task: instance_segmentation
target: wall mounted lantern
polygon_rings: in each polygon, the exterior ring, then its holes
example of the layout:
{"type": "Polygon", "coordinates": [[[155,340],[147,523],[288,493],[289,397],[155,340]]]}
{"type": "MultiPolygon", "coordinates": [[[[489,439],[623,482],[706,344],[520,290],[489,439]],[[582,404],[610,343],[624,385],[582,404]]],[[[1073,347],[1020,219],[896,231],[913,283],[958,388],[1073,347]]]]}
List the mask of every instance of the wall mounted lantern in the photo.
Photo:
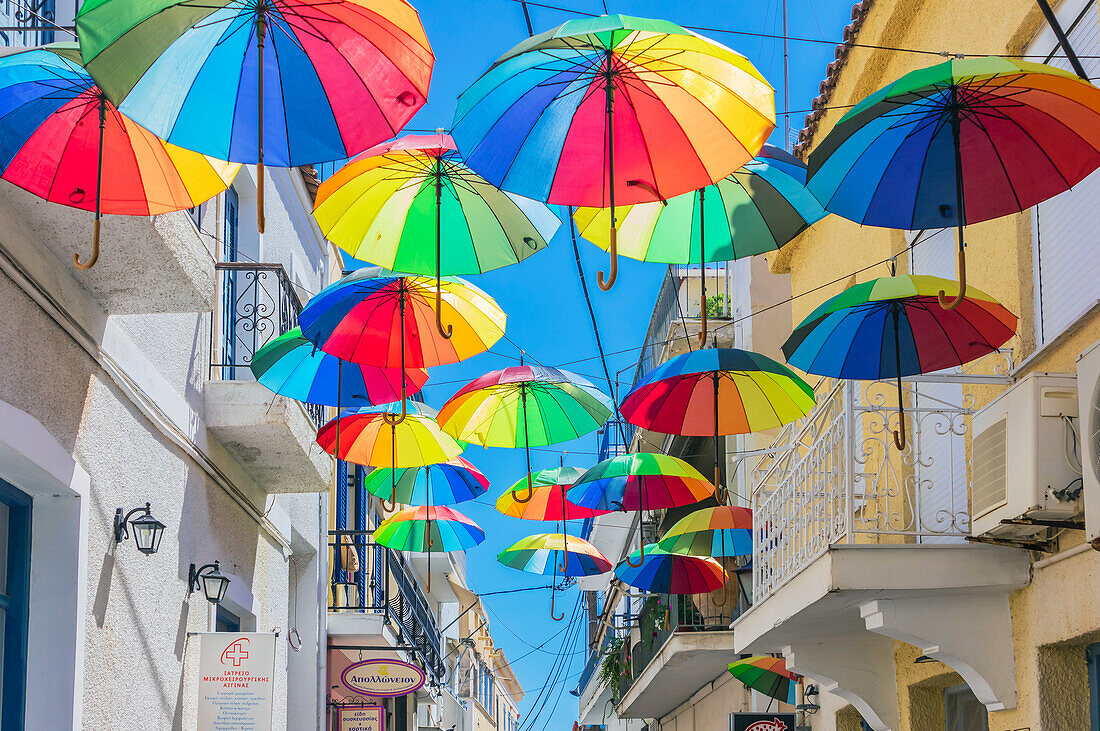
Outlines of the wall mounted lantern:
{"type": "Polygon", "coordinates": [[[132,529],[134,541],[137,548],[142,554],[151,555],[158,551],[165,525],[158,520],[151,516],[150,503],[146,502],[144,507],[135,508],[124,514],[123,508],[116,508],[114,520],[114,535],[116,543],[120,543],[128,537],[130,529],[132,529]],[[132,518],[136,513],[144,513],[138,517],[132,518]]]}
{"type": "Polygon", "coordinates": [[[205,565],[197,569],[195,564],[190,564],[189,573],[189,593],[192,593],[201,585],[205,597],[211,604],[217,604],[221,602],[225,595],[230,579],[220,572],[220,563],[217,559],[214,563],[205,565]]]}

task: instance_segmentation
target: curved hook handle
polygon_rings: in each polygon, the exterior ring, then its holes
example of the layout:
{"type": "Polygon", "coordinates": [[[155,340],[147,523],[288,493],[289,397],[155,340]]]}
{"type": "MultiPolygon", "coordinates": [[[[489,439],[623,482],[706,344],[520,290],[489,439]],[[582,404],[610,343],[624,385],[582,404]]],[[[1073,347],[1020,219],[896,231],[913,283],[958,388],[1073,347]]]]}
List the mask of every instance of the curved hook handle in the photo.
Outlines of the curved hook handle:
{"type": "Polygon", "coordinates": [[[441,289],[437,280],[436,307],[436,324],[439,334],[446,339],[451,339],[453,335],[453,325],[444,326],[442,322],[442,312],[441,314],[442,304],[441,289]]]}
{"type": "Polygon", "coordinates": [[[381,499],[381,505],[384,512],[391,513],[396,511],[396,502],[395,495],[391,495],[391,499],[381,499]]]}
{"type": "Polygon", "coordinates": [[[940,290],[937,295],[939,304],[944,310],[954,310],[965,298],[967,284],[966,279],[966,275],[965,252],[961,247],[958,252],[958,271],[959,291],[957,296],[953,300],[947,301],[945,290],[940,290]]]}
{"type": "Polygon", "coordinates": [[[562,621],[565,617],[564,610],[559,617],[555,612],[555,592],[552,587],[551,602],[550,615],[552,620],[557,621],[562,621]]]}
{"type": "Polygon", "coordinates": [[[558,566],[558,570],[565,576],[568,570],[569,560],[568,542],[566,534],[562,554],[563,558],[561,563],[558,566]]]}
{"type": "Polygon", "coordinates": [[[899,429],[892,432],[895,446],[900,451],[904,451],[906,447],[907,441],[906,437],[905,418],[904,411],[899,412],[899,429]]]}
{"type": "MultiPolygon", "coordinates": [[[[401,406],[401,412],[399,415],[395,415],[387,413],[382,413],[382,420],[388,425],[395,426],[403,422],[407,416],[407,403],[405,399],[402,399],[401,406]]],[[[396,467],[396,465],[391,465],[391,467],[396,467]]]]}
{"type": "Polygon", "coordinates": [[[723,607],[729,602],[729,586],[728,575],[727,580],[723,585],[720,595],[722,598],[720,602],[715,598],[712,597],[711,602],[715,607],[723,607]]]}
{"type": "Polygon", "coordinates": [[[528,471],[527,478],[526,497],[519,497],[521,491],[513,491],[513,499],[518,503],[524,504],[530,502],[533,497],[533,488],[532,475],[531,471],[528,471]]]}
{"type": "Polygon", "coordinates": [[[617,246],[617,230],[615,225],[613,215],[610,231],[610,246],[609,248],[610,260],[609,272],[605,279],[605,274],[602,270],[597,272],[597,283],[601,290],[608,291],[613,287],[617,277],[617,261],[618,257],[617,246]]]}
{"type": "Polygon", "coordinates": [[[632,562],[630,554],[628,554],[625,560],[627,564],[631,567],[636,568],[640,567],[644,564],[645,550],[645,546],[646,545],[642,544],[640,549],[639,558],[639,562],[636,564],[632,562]]]}
{"type": "Polygon", "coordinates": [[[99,257],[100,227],[100,219],[96,218],[94,222],[93,227],[92,252],[90,257],[86,262],[82,262],[79,254],[75,253],[73,255],[74,264],[77,269],[84,271],[88,270],[95,265],[99,257]]]}

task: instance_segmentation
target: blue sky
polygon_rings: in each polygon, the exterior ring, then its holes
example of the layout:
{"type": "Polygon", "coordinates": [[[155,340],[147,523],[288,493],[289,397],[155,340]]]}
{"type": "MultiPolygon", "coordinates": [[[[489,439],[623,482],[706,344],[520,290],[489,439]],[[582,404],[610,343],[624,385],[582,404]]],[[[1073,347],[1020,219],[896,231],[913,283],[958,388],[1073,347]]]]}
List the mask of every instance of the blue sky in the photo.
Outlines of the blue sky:
{"type": "MultiPolygon", "coordinates": [[[[529,362],[560,366],[585,376],[602,388],[606,387],[581,289],[568,228],[563,226],[548,248],[521,264],[471,279],[495,298],[508,315],[507,338],[526,351],[529,362]]],[[[457,96],[498,57],[527,36],[522,7],[514,0],[414,0],[437,56],[429,102],[408,127],[429,130],[450,126],[457,96]]],[[[621,257],[618,284],[607,294],[595,286],[595,272],[606,265],[606,254],[582,239],[578,243],[612,377],[621,370],[622,394],[626,394],[663,272],[662,265],[645,265],[621,257]]],[[[504,518],[491,506],[495,499],[525,472],[523,451],[472,447],[464,454],[491,478],[491,492],[479,500],[456,506],[486,529],[486,542],[467,554],[470,587],[479,593],[546,584],[548,580],[497,565],[495,555],[523,536],[553,530],[553,525],[504,518]]],[[[549,618],[549,592],[535,591],[486,597],[494,641],[515,662],[514,668],[529,694],[520,711],[527,716],[547,681],[547,673],[568,632],[549,618]]],[[[666,19],[680,24],[780,35],[782,27],[781,0],[694,0],[627,0],[606,3],[611,12],[666,19]]],[[[833,55],[833,44],[790,43],[790,89],[792,129],[797,130],[833,55]]],[[[850,18],[852,0],[788,0],[789,36],[837,41],[850,18]]],[[[518,348],[503,339],[491,352],[456,365],[433,369],[423,395],[437,408],[466,381],[517,362],[518,348]]],[[[556,685],[535,724],[528,718],[522,728],[568,730],[577,714],[577,700],[567,692],[575,688],[586,658],[583,627],[563,650],[570,654],[564,682],[556,685]]],[[[782,42],[777,39],[720,33],[706,34],[747,56],[776,88],[777,107],[782,111],[782,42]]],[[[593,435],[532,454],[534,469],[566,464],[586,467],[595,462],[596,439],[593,435]]],[[[536,34],[576,16],[547,8],[529,7],[536,34]]],[[[603,12],[602,0],[550,0],[546,3],[589,13],[603,12]]],[[[568,611],[579,594],[574,588],[557,606],[568,611]]],[[[772,143],[782,145],[782,117],[772,143]]]]}

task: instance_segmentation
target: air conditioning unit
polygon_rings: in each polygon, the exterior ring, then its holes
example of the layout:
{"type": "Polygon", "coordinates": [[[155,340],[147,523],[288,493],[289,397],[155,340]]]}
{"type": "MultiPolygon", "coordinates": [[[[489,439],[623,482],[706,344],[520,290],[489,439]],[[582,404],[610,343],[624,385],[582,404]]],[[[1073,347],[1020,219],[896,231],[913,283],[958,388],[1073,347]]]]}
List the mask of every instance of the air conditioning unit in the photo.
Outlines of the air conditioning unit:
{"type": "Polygon", "coordinates": [[[1081,475],[1070,463],[1073,457],[1072,430],[1065,417],[1076,419],[1078,412],[1077,379],[1072,375],[1035,373],[1026,376],[976,414],[973,420],[971,504],[972,512],[971,531],[974,536],[1023,539],[1033,538],[1048,529],[1044,526],[1022,523],[1004,523],[1005,520],[1068,520],[1082,514],[1082,501],[1078,492],[1076,499],[1069,499],[1081,475]]]}
{"type": "Polygon", "coordinates": [[[1082,481],[1085,516],[1086,540],[1093,542],[1094,547],[1100,546],[1100,340],[1080,355],[1077,361],[1077,369],[1079,400],[1079,412],[1078,429],[1081,445],[1082,481]]]}

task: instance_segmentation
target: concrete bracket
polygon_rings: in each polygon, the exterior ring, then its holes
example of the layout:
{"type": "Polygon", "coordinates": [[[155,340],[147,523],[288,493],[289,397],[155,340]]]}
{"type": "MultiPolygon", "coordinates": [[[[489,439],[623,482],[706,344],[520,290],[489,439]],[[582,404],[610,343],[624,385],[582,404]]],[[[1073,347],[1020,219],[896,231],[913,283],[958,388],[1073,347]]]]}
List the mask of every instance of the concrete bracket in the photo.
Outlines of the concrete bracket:
{"type": "Polygon", "coordinates": [[[866,723],[875,731],[891,731],[899,728],[900,720],[892,640],[872,636],[868,638],[841,637],[827,642],[798,644],[781,649],[789,669],[816,681],[821,690],[840,697],[852,704],[860,713],[866,723]]]}
{"type": "Polygon", "coordinates": [[[926,655],[951,667],[965,680],[977,698],[990,711],[1011,709],[1016,707],[1015,667],[1010,609],[1007,594],[999,592],[976,594],[945,594],[933,597],[870,601],[860,606],[861,614],[869,631],[916,646],[926,655]]]}

